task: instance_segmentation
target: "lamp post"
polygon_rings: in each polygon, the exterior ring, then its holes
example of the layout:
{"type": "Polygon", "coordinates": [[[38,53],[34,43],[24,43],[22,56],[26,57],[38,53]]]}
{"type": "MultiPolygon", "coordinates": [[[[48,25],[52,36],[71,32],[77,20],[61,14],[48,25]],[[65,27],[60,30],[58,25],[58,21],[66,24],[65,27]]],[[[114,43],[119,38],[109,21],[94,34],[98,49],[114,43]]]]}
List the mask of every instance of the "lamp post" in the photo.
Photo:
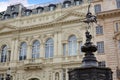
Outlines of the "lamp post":
{"type": "Polygon", "coordinates": [[[82,61],[82,66],[80,68],[76,68],[72,70],[68,71],[69,76],[69,80],[112,80],[112,72],[110,68],[105,67],[103,68],[104,67],[99,67],[98,65],[98,61],[97,61],[95,56],[94,56],[93,52],[96,52],[97,50],[97,46],[95,45],[91,42],[92,36],[88,30],[90,26],[90,23],[97,23],[97,19],[96,16],[92,15],[92,14],[89,9],[90,9],[90,4],[88,7],[88,11],[86,15],[86,18],[83,22],[89,25],[88,26],[86,33],[85,31],[86,39],[86,41],[84,45],[82,46],[81,51],[85,53],[85,55],[82,61]]]}
{"type": "Polygon", "coordinates": [[[11,69],[9,67],[6,74],[6,80],[11,80],[11,69]]]}

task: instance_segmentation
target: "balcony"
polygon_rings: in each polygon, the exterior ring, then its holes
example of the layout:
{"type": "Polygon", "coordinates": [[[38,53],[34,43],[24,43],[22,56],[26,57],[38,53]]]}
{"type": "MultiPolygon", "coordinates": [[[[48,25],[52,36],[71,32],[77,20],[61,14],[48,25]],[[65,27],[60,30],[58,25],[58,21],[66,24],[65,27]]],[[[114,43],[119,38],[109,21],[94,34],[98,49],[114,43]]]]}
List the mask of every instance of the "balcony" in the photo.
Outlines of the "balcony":
{"type": "Polygon", "coordinates": [[[0,67],[6,67],[10,65],[10,63],[8,62],[2,62],[1,64],[0,62],[0,67]]]}
{"type": "Polygon", "coordinates": [[[59,56],[52,58],[44,58],[30,59],[18,61],[17,59],[17,61],[13,61],[9,62],[0,63],[0,67],[3,68],[5,68],[6,66],[6,68],[10,66],[13,67],[19,67],[19,68],[23,67],[25,71],[26,70],[33,70],[37,69],[41,70],[42,69],[46,66],[50,66],[56,64],[54,65],[58,64],[62,65],[63,64],[73,64],[71,63],[78,64],[82,62],[82,60],[83,54],[79,55],[76,55],[72,56],[74,55],[70,56],[59,56]]]}
{"type": "Polygon", "coordinates": [[[24,70],[28,70],[41,69],[43,68],[43,64],[44,60],[41,58],[37,59],[33,59],[25,60],[24,63],[24,70]]]}

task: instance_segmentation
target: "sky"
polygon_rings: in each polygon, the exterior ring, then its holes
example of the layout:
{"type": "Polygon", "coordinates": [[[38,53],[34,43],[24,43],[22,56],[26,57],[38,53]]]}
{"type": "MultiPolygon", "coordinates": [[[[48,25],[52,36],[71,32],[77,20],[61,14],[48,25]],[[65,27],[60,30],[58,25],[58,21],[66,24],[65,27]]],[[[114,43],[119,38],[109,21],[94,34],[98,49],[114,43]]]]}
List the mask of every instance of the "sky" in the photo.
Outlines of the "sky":
{"type": "Polygon", "coordinates": [[[3,11],[5,11],[7,8],[7,6],[18,3],[21,3],[25,6],[31,6],[37,4],[44,4],[53,2],[58,1],[60,2],[62,0],[0,0],[0,12],[3,11]]]}

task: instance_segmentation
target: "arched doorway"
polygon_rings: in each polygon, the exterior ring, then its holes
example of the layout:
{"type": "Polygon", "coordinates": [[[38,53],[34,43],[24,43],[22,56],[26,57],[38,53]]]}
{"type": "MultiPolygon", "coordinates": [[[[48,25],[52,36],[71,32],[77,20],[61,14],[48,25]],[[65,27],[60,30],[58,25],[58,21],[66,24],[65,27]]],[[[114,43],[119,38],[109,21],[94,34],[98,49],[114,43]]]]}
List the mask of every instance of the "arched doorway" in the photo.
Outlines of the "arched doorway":
{"type": "Polygon", "coordinates": [[[31,80],[40,80],[37,78],[30,78],[32,79],[28,79],[31,80]]]}

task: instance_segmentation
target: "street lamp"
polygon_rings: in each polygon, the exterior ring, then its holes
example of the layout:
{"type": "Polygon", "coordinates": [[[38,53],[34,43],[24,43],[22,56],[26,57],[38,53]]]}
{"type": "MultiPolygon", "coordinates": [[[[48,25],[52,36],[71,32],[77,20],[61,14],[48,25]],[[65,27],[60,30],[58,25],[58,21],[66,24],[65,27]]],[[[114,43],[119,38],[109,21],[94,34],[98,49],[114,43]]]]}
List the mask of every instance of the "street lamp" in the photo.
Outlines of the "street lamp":
{"type": "Polygon", "coordinates": [[[9,67],[6,74],[6,80],[11,80],[11,71],[10,67],[9,67]]]}
{"type": "Polygon", "coordinates": [[[104,67],[105,68],[98,66],[98,61],[97,61],[95,56],[94,56],[93,52],[96,52],[97,50],[97,46],[95,45],[91,42],[92,36],[88,30],[90,26],[91,23],[97,23],[97,19],[96,16],[92,15],[93,14],[89,11],[90,7],[90,4],[88,7],[88,12],[87,12],[85,20],[83,22],[88,24],[88,27],[86,32],[85,33],[86,37],[86,41],[84,45],[82,46],[81,51],[85,53],[85,55],[82,61],[82,66],[80,68],[76,68],[72,70],[68,71],[69,76],[69,80],[112,80],[112,72],[110,68],[104,67]]]}

